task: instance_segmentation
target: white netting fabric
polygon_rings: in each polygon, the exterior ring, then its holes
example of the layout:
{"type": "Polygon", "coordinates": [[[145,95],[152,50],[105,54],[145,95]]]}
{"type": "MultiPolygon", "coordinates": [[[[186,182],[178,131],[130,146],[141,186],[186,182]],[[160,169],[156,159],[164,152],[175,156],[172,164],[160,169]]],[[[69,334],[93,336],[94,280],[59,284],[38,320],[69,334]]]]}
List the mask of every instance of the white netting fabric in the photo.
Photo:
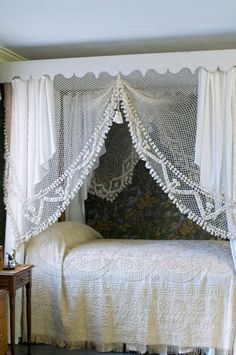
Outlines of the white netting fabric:
{"type": "Polygon", "coordinates": [[[192,74],[186,69],[176,74],[165,73],[163,76],[150,70],[145,77],[138,76],[125,78],[122,87],[122,94],[123,100],[121,106],[128,123],[134,145],[141,159],[145,161],[151,175],[169,196],[182,213],[187,214],[189,218],[214,235],[224,238],[231,237],[228,232],[226,212],[227,206],[222,195],[213,195],[200,187],[199,168],[194,162],[197,118],[198,94],[198,73],[192,74]]]}
{"type": "Polygon", "coordinates": [[[199,186],[199,170],[194,161],[198,90],[198,73],[192,74],[186,69],[176,74],[159,74],[151,70],[144,75],[136,71],[127,76],[120,75],[113,77],[104,72],[97,78],[92,74],[88,74],[82,78],[73,77],[68,79],[58,74],[53,80],[53,102],[47,102],[48,107],[53,107],[55,152],[47,161],[47,169],[40,182],[34,183],[29,196],[27,189],[22,192],[22,185],[17,177],[14,159],[11,153],[13,147],[9,147],[8,160],[7,208],[15,223],[18,244],[39,233],[56,220],[65,209],[81,186],[86,182],[92,193],[112,201],[123,188],[131,181],[133,169],[139,158],[144,160],[151,174],[182,212],[211,233],[224,238],[230,236],[227,231],[226,206],[222,196],[213,196],[199,186]],[[24,218],[20,229],[10,204],[9,193],[17,198],[24,218]]]}
{"type": "Polygon", "coordinates": [[[121,117],[122,121],[118,124],[114,122],[108,134],[105,142],[106,154],[103,154],[100,158],[98,168],[94,171],[94,175],[90,182],[89,191],[90,193],[112,202],[123,189],[127,185],[132,182],[133,171],[135,166],[139,159],[138,155],[133,145],[127,123],[121,117]]]}

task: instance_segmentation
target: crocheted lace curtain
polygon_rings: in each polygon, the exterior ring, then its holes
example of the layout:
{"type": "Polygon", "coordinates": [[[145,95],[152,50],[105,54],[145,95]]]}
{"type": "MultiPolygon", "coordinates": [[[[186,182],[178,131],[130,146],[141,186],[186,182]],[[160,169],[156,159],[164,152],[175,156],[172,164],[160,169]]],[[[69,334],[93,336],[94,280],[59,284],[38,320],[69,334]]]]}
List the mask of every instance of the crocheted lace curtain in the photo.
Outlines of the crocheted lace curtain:
{"type": "MultiPolygon", "coordinates": [[[[90,192],[108,200],[113,201],[121,190],[131,182],[134,167],[139,158],[144,160],[146,167],[155,181],[160,185],[179,210],[212,234],[224,238],[235,238],[234,207],[235,196],[234,187],[226,184],[235,169],[233,165],[235,145],[234,141],[235,127],[227,126],[226,133],[232,129],[231,146],[226,145],[224,129],[225,108],[223,99],[218,102],[218,97],[224,97],[226,90],[228,97],[232,97],[233,84],[235,89],[235,70],[228,73],[208,73],[202,69],[192,73],[186,68],[175,74],[168,73],[160,74],[152,70],[148,71],[145,76],[136,71],[127,76],[120,74],[115,77],[103,72],[97,78],[90,73],[81,78],[74,76],[68,79],[59,74],[52,79],[47,76],[27,81],[16,78],[12,84],[12,109],[10,145],[6,147],[7,164],[6,185],[6,205],[15,233],[18,246],[43,230],[56,221],[82,186],[87,188],[90,192]],[[217,76],[218,80],[216,87],[212,84],[217,76]],[[225,79],[227,75],[231,75],[230,82],[225,79]]],[[[235,100],[233,107],[229,98],[227,109],[235,121],[235,100]]],[[[235,125],[232,120],[228,124],[235,125]]]]}

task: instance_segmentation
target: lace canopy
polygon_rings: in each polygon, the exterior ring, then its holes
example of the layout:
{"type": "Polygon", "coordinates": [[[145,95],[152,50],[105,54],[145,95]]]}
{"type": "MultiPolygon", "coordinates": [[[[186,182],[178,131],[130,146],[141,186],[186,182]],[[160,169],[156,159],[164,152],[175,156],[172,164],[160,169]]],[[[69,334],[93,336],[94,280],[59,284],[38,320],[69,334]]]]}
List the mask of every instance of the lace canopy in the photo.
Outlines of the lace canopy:
{"type": "Polygon", "coordinates": [[[16,237],[15,244],[19,246],[55,222],[81,188],[109,201],[113,201],[122,189],[131,182],[134,167],[139,159],[143,160],[152,177],[163,189],[179,210],[210,233],[222,238],[236,239],[235,218],[236,186],[235,182],[236,170],[236,72],[234,67],[226,71],[218,69],[212,72],[200,67],[192,73],[189,69],[183,69],[175,73],[166,72],[161,74],[154,70],[149,70],[144,74],[137,70],[127,75],[122,74],[114,75],[102,71],[97,78],[92,72],[80,77],[74,75],[69,78],[59,74],[52,77],[44,75],[37,79],[23,80],[16,77],[12,82],[12,109],[10,135],[7,139],[6,150],[7,163],[6,176],[6,205],[16,237]]]}

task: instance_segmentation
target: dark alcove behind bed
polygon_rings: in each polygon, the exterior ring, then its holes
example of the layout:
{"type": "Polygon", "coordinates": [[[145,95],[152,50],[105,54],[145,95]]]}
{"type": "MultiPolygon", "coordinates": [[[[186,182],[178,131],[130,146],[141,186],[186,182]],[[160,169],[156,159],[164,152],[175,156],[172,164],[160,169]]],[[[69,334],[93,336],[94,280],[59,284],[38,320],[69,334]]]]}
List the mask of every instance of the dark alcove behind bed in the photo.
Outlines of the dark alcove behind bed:
{"type": "Polygon", "coordinates": [[[86,223],[101,233],[105,238],[154,239],[213,239],[215,238],[195,224],[177,210],[168,197],[156,183],[150,175],[144,165],[144,162],[139,161],[135,168],[132,183],[125,188],[119,195],[114,202],[109,202],[93,195],[89,194],[88,198],[85,202],[86,214],[86,223]]]}

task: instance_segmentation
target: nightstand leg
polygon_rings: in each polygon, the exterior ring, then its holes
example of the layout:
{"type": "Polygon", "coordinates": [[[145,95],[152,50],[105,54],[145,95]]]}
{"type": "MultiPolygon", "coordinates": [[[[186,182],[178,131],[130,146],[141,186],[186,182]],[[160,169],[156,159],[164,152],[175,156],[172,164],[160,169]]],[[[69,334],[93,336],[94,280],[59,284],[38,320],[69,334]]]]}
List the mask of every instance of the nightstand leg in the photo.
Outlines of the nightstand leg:
{"type": "Polygon", "coordinates": [[[10,300],[10,324],[11,342],[11,354],[14,355],[15,355],[15,296],[11,296],[11,295],[9,296],[10,300]]]}
{"type": "Polygon", "coordinates": [[[30,355],[31,355],[31,283],[27,283],[25,287],[26,287],[26,301],[27,319],[27,354],[30,355]]]}

